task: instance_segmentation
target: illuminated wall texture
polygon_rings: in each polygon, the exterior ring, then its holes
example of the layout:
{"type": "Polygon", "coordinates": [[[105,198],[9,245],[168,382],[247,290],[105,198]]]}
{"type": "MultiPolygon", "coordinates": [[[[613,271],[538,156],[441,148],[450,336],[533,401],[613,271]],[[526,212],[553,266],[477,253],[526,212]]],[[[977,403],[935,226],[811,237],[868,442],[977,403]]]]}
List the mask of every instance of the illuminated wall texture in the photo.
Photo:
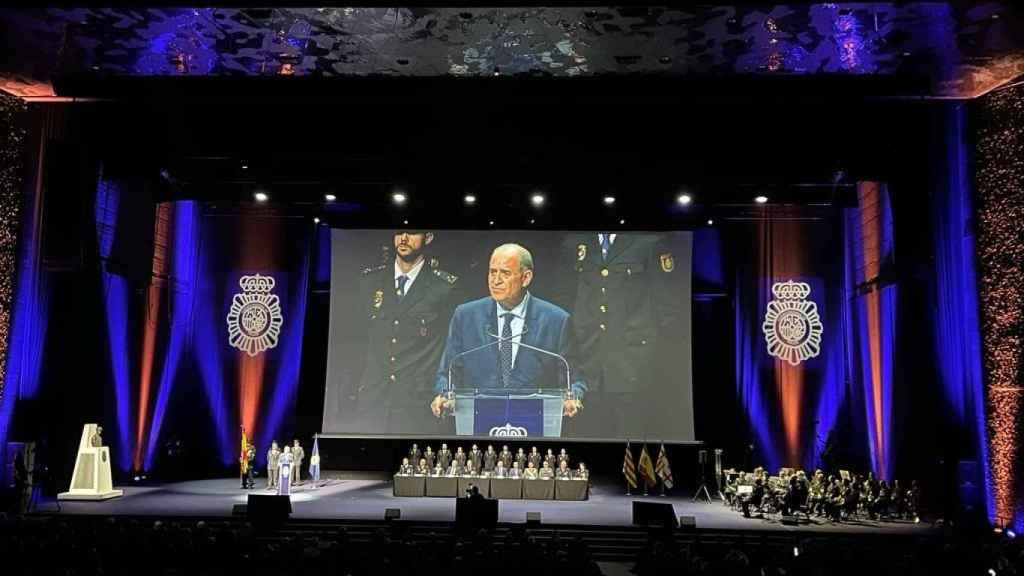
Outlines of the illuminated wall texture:
{"type": "Polygon", "coordinates": [[[989,454],[989,465],[995,520],[1001,524],[1012,522],[1020,528],[1022,523],[1021,488],[1024,455],[1021,451],[1024,353],[1024,86],[1019,85],[988,94],[974,103],[977,134],[974,177],[976,200],[978,282],[989,454]]]}

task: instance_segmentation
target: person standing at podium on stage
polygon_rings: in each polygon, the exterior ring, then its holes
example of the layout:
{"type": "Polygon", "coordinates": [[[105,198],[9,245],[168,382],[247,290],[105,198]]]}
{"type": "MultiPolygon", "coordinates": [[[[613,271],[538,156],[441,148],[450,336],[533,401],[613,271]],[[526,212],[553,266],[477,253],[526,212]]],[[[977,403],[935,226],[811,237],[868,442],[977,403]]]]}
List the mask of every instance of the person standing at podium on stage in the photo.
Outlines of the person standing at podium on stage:
{"type": "Polygon", "coordinates": [[[290,495],[292,479],[292,469],[294,460],[291,447],[286,445],[279,459],[279,465],[280,473],[278,487],[278,495],[290,495]]]}
{"type": "MultiPolygon", "coordinates": [[[[566,389],[564,364],[557,358],[518,346],[520,342],[563,356],[573,367],[574,337],[568,313],[555,305],[531,294],[528,289],[534,279],[534,264],[532,254],[519,244],[505,244],[495,249],[490,258],[487,277],[489,296],[460,305],[456,308],[451,320],[444,352],[438,366],[434,400],[429,405],[434,416],[439,417],[454,409],[454,399],[445,396],[449,390],[448,371],[451,363],[455,387],[469,386],[483,393],[505,393],[510,390],[566,389]],[[457,355],[477,347],[497,342],[497,344],[469,353],[456,359],[457,355]]],[[[563,414],[571,418],[579,412],[586,387],[582,379],[574,377],[571,386],[574,396],[563,401],[563,414]]]]}
{"type": "Polygon", "coordinates": [[[366,335],[358,343],[366,345],[365,366],[353,390],[348,395],[348,408],[344,409],[347,431],[366,433],[444,434],[449,432],[450,423],[439,422],[422,408],[432,399],[437,364],[440,360],[452,311],[459,300],[456,276],[440,268],[438,259],[429,257],[427,249],[435,240],[435,234],[417,230],[398,230],[392,236],[394,258],[385,263],[364,269],[358,285],[357,309],[353,317],[361,323],[352,329],[354,334],[366,335]]]}

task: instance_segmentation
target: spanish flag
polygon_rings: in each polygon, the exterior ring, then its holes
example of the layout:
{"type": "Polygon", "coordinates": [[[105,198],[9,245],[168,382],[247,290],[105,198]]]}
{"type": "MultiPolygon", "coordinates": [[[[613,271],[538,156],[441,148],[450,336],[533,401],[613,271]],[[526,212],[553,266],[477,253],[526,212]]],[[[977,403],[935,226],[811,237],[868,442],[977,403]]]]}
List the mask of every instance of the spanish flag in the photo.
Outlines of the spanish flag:
{"type": "Polygon", "coordinates": [[[637,488],[637,484],[636,469],[628,440],[627,442],[624,461],[622,471],[625,477],[629,489],[633,489],[637,488]]]}
{"type": "Polygon", "coordinates": [[[240,461],[241,465],[240,471],[243,476],[247,474],[248,470],[248,460],[247,456],[248,442],[246,434],[244,428],[242,428],[241,441],[240,461]]]}
{"type": "Polygon", "coordinates": [[[640,477],[644,482],[645,486],[649,488],[656,486],[657,482],[654,469],[653,463],[646,448],[646,444],[644,444],[642,450],[639,461],[639,469],[640,477]]]}

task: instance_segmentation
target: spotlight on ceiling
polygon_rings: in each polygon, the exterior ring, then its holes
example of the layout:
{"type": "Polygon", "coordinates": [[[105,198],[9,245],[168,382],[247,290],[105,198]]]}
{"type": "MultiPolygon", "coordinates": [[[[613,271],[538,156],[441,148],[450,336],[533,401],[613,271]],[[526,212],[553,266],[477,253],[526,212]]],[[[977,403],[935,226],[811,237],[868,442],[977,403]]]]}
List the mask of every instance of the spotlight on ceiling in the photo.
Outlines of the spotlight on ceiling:
{"type": "Polygon", "coordinates": [[[616,198],[613,196],[608,195],[603,198],[603,201],[606,206],[610,206],[615,204],[616,198]]]}
{"type": "Polygon", "coordinates": [[[764,204],[768,202],[768,197],[763,195],[759,195],[754,198],[755,202],[759,204],[764,204]]]}
{"type": "Polygon", "coordinates": [[[334,202],[337,198],[335,194],[331,193],[327,193],[326,195],[325,193],[325,200],[328,202],[334,202]]]}
{"type": "Polygon", "coordinates": [[[403,220],[403,225],[408,225],[409,223],[410,222],[406,219],[407,220],[403,220]]]}
{"type": "Polygon", "coordinates": [[[391,198],[393,203],[399,206],[405,204],[407,200],[407,196],[404,192],[400,191],[396,191],[392,193],[391,198]]]}
{"type": "Polygon", "coordinates": [[[535,224],[535,219],[531,219],[530,222],[530,224],[535,224]]]}
{"type": "Polygon", "coordinates": [[[533,193],[530,198],[531,204],[535,207],[539,207],[543,205],[545,201],[545,196],[540,193],[533,193]]]}
{"type": "Polygon", "coordinates": [[[492,226],[494,226],[495,223],[492,219],[490,222],[489,220],[489,225],[492,226]]]}
{"type": "Polygon", "coordinates": [[[683,206],[689,205],[692,201],[692,196],[686,193],[681,193],[677,198],[677,203],[683,206]]]}
{"type": "Polygon", "coordinates": [[[621,219],[619,222],[620,225],[625,225],[626,222],[625,219],[621,219]]]}
{"type": "Polygon", "coordinates": [[[466,205],[473,205],[476,203],[477,199],[475,195],[471,194],[468,194],[464,196],[464,201],[466,205]]]}
{"type": "Polygon", "coordinates": [[[710,226],[712,226],[714,223],[713,219],[708,219],[707,221],[707,225],[710,226]]]}
{"type": "Polygon", "coordinates": [[[319,224],[320,223],[320,219],[319,217],[315,217],[314,216],[313,221],[315,224],[319,224]]]}
{"type": "Polygon", "coordinates": [[[269,196],[266,192],[260,191],[256,191],[253,195],[254,200],[258,202],[265,202],[269,200],[269,196]]]}

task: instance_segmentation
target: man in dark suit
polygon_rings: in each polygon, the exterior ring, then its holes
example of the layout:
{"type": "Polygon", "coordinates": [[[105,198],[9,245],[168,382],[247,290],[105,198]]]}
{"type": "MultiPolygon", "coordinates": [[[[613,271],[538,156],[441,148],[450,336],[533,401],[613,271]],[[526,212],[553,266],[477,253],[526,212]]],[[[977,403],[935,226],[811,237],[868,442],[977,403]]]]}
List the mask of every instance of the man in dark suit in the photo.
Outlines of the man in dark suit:
{"type": "Polygon", "coordinates": [[[489,445],[485,453],[484,451],[483,470],[487,472],[491,472],[495,469],[498,457],[498,453],[494,451],[493,445],[489,445]]]}
{"type": "Polygon", "coordinates": [[[478,446],[475,443],[469,453],[469,460],[473,465],[474,469],[478,471],[481,470],[482,465],[483,461],[483,453],[480,451],[478,446]]]}
{"type": "MultiPolygon", "coordinates": [[[[529,293],[528,288],[533,279],[533,259],[529,251],[517,244],[506,244],[494,249],[489,263],[488,284],[490,296],[457,306],[451,321],[444,353],[438,368],[434,399],[430,409],[437,418],[453,408],[454,400],[446,397],[445,392],[449,389],[448,368],[455,356],[470,349],[505,338],[509,340],[462,357],[452,365],[455,386],[470,386],[482,391],[508,392],[543,389],[566,389],[564,364],[556,358],[516,345],[522,343],[560,354],[573,363],[573,335],[568,314],[560,308],[529,293]]],[[[580,399],[587,388],[581,378],[574,377],[571,384],[574,396],[563,401],[563,415],[574,417],[582,406],[580,399]]]]}
{"type": "Polygon", "coordinates": [[[504,445],[500,453],[498,458],[499,462],[503,462],[506,469],[510,469],[512,465],[513,459],[513,454],[509,449],[507,445],[504,445]]]}
{"type": "Polygon", "coordinates": [[[681,284],[689,277],[689,271],[676,269],[677,246],[674,237],[658,234],[581,233],[569,235],[563,240],[559,266],[563,274],[554,299],[570,311],[581,371],[588,387],[587,410],[566,429],[565,434],[576,437],[628,437],[665,431],[651,426],[666,418],[678,417],[677,411],[684,398],[675,396],[681,387],[672,382],[673,356],[684,344],[685,335],[680,329],[684,308],[690,305],[681,284]],[[671,380],[666,386],[655,386],[655,376],[671,380]]]}
{"type": "Polygon", "coordinates": [[[356,321],[362,322],[354,331],[366,337],[366,364],[356,387],[348,396],[345,412],[346,431],[366,433],[443,433],[448,431],[421,408],[431,399],[436,367],[442,352],[447,325],[457,297],[455,293],[457,277],[437,267],[438,261],[425,257],[424,250],[433,242],[434,234],[420,231],[396,231],[393,236],[395,258],[384,264],[363,270],[358,286],[356,321]]]}
{"type": "Polygon", "coordinates": [[[437,460],[440,465],[446,470],[447,470],[452,460],[452,454],[448,447],[446,443],[442,443],[441,448],[437,455],[437,460]]]}

